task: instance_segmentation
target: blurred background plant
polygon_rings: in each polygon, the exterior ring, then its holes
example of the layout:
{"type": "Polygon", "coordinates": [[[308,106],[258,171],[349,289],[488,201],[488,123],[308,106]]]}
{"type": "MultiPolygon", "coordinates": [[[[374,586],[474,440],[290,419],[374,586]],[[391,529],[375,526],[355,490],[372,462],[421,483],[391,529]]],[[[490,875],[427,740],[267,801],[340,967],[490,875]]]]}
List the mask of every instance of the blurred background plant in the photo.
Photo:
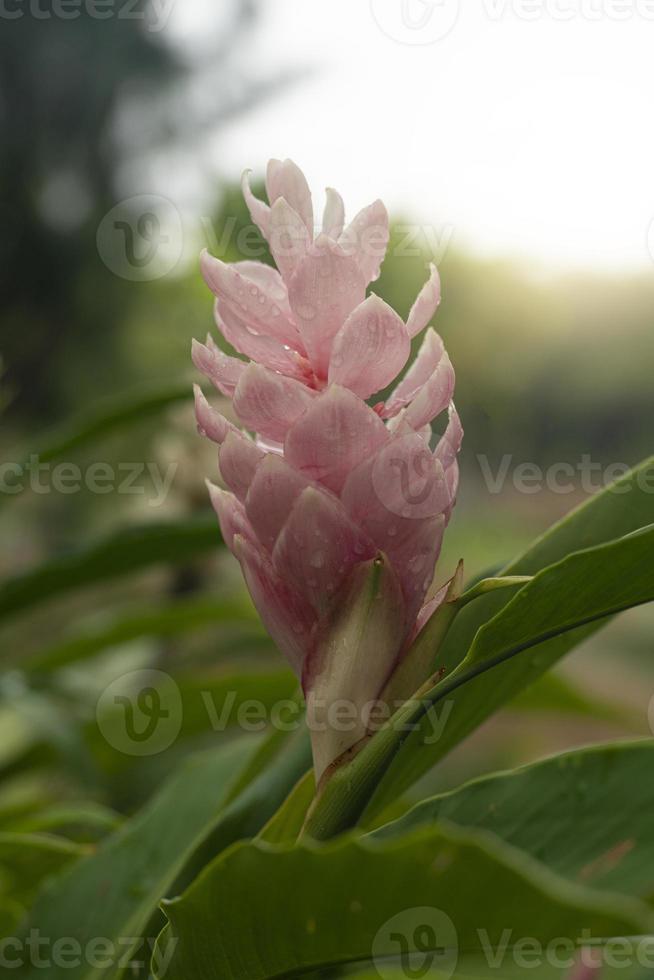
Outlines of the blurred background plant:
{"type": "MultiPolygon", "coordinates": [[[[274,60],[262,69],[248,54],[259,6],[246,1],[208,18],[201,48],[185,46],[183,32],[148,29],[148,19],[24,17],[6,22],[0,34],[0,186],[2,215],[0,325],[3,491],[0,495],[0,667],[0,832],[50,832],[45,857],[0,847],[0,916],[7,926],[17,921],[44,875],[78,856],[144,800],[167,772],[194,747],[242,735],[237,706],[255,698],[268,708],[295,693],[293,678],[261,628],[208,507],[203,478],[215,469],[215,456],[195,434],[190,393],[189,342],[211,328],[211,301],[192,258],[203,244],[225,259],[269,258],[242,205],[236,172],[225,179],[219,165],[222,142],[236,139],[228,124],[269,98],[274,113],[292,113],[292,95],[307,79],[307,62],[274,60]],[[117,275],[97,230],[121,201],[123,222],[138,224],[144,189],[184,215],[184,241],[165,275],[117,275]],[[169,745],[136,755],[111,731],[117,704],[104,691],[131,693],[134,671],[158,669],[174,679],[171,698],[181,697],[181,729],[169,745]],[[118,476],[102,491],[70,487],[99,463],[118,476]],[[55,467],[72,466],[65,489],[53,487],[55,467]],[[49,470],[21,469],[32,453],[49,470]],[[216,732],[216,716],[230,705],[224,733],[216,732]]],[[[480,255],[459,245],[455,237],[439,258],[444,297],[437,324],[457,369],[458,407],[465,425],[462,492],[437,575],[445,580],[463,555],[469,576],[500,564],[586,496],[577,467],[584,455],[593,461],[596,485],[609,465],[635,463],[651,452],[654,281],[651,272],[534,271],[532,262],[480,255]],[[524,489],[512,478],[521,463],[572,466],[565,493],[553,485],[524,489]],[[507,479],[496,493],[491,482],[507,457],[507,479]]],[[[646,734],[654,671],[651,660],[652,611],[645,608],[624,616],[506,710],[428,778],[434,788],[558,748],[622,734],[646,734]]],[[[405,315],[434,255],[424,241],[406,248],[406,229],[440,216],[397,212],[391,246],[375,291],[405,315]]],[[[373,195],[386,190],[372,174],[369,181],[373,195]]]]}

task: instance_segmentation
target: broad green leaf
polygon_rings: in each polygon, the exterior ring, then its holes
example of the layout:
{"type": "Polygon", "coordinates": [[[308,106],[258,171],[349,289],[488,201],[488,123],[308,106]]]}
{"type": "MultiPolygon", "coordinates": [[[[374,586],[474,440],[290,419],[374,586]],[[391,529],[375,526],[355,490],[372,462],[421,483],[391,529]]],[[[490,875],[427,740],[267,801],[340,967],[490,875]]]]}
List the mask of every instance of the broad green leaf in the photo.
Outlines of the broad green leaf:
{"type": "Polygon", "coordinates": [[[192,598],[169,603],[161,607],[140,611],[113,622],[105,628],[72,637],[39,651],[27,659],[27,665],[31,671],[48,672],[87,659],[104,650],[146,636],[171,637],[216,624],[248,624],[251,634],[263,634],[252,606],[243,596],[220,600],[192,598]]]}
{"type": "Polygon", "coordinates": [[[122,529],[89,547],[54,558],[32,570],[6,580],[0,584],[0,622],[36,606],[51,598],[104,581],[124,576],[154,565],[186,561],[213,550],[220,545],[220,534],[214,514],[176,522],[145,524],[122,529]]]}
{"type": "Polygon", "coordinates": [[[0,832],[0,919],[6,918],[6,928],[13,928],[23,916],[43,883],[91,852],[91,847],[50,833],[0,832]]]}
{"type": "Polygon", "coordinates": [[[273,844],[293,842],[298,838],[315,794],[315,782],[313,770],[309,770],[296,785],[282,805],[258,835],[258,839],[273,844]]]}
{"type": "Polygon", "coordinates": [[[17,819],[12,825],[12,829],[24,833],[56,833],[60,836],[82,843],[97,841],[120,826],[122,819],[118,813],[98,803],[91,801],[89,802],[71,802],[50,805],[17,819]]]}
{"type": "Polygon", "coordinates": [[[308,832],[322,839],[349,828],[359,819],[369,800],[368,818],[395,798],[430,764],[440,758],[498,707],[551,665],[541,643],[546,640],[654,598],[654,525],[617,540],[573,554],[540,572],[479,631],[466,657],[453,673],[400,708],[385,726],[372,737],[351,762],[338,768],[317,799],[307,824],[308,832]],[[436,704],[442,706],[438,729],[434,727],[435,715],[431,710],[436,704]]]}
{"type": "MultiPolygon", "coordinates": [[[[532,575],[576,551],[597,546],[638,530],[654,522],[654,456],[576,509],[546,532],[521,556],[502,569],[501,575],[532,575]]],[[[538,678],[579,643],[602,625],[603,620],[596,620],[571,631],[542,642],[535,657],[526,662],[524,658],[498,666],[494,671],[492,684],[493,700],[485,706],[481,704],[490,681],[477,684],[476,695],[470,694],[474,704],[474,718],[457,740],[464,737],[501,705],[538,678]]],[[[457,616],[439,650],[439,663],[447,674],[458,666],[469,649],[478,630],[513,599],[507,593],[497,592],[479,598],[462,610],[457,616]]],[[[374,808],[383,808],[414,782],[442,757],[452,744],[435,747],[424,743],[424,731],[418,730],[408,738],[404,750],[393,763],[379,788],[374,808]]],[[[467,713],[467,706],[461,706],[459,714],[467,713]]]]}
{"type": "MultiPolygon", "coordinates": [[[[147,929],[159,901],[173,888],[187,885],[213,856],[239,839],[255,835],[276,810],[310,762],[310,745],[305,729],[289,734],[277,731],[262,740],[242,737],[222,748],[189,758],[149,804],[111,837],[104,840],[96,853],[56,880],[37,899],[24,929],[34,928],[53,939],[70,936],[84,947],[96,937],[108,937],[121,957],[128,959],[132,947],[141,957],[151,935],[147,929]],[[133,938],[133,948],[125,939],[133,938]]],[[[87,960],[75,967],[50,971],[47,980],[89,980],[106,974],[104,970],[94,970],[87,960]]],[[[41,970],[27,967],[15,975],[33,980],[43,975],[41,970]]]]}
{"type": "Polygon", "coordinates": [[[652,912],[639,901],[574,886],[488,834],[434,826],[390,843],[347,837],[323,846],[308,843],[278,847],[259,842],[241,843],[218,857],[182,897],[164,906],[171,923],[160,938],[152,966],[160,980],[262,980],[306,976],[310,971],[395,956],[419,942],[423,957],[431,952],[430,965],[451,962],[458,950],[479,955],[485,942],[498,945],[508,923],[516,936],[532,936],[544,942],[565,936],[575,941],[586,929],[592,938],[641,934],[652,924],[652,912]],[[420,929],[426,919],[431,929],[420,929]]]}
{"type": "MultiPolygon", "coordinates": [[[[117,943],[123,937],[139,937],[157,904],[181,872],[185,864],[219,821],[221,808],[238,773],[256,748],[256,741],[240,739],[224,748],[188,759],[144,809],[100,845],[96,853],[56,879],[41,894],[32,908],[26,930],[34,928],[52,939],[72,937],[84,946],[100,935],[117,943]]],[[[79,966],[52,970],[48,980],[89,978],[95,974],[83,961],[79,966]]],[[[41,975],[37,967],[28,965],[16,975],[29,977],[41,975]]]]}
{"type": "Polygon", "coordinates": [[[31,893],[42,879],[93,851],[90,845],[77,843],[62,837],[49,833],[28,833],[0,832],[0,870],[3,882],[8,882],[13,895],[31,893]]]}
{"type": "MultiPolygon", "coordinates": [[[[570,553],[605,543],[633,532],[654,522],[654,455],[641,463],[614,483],[592,496],[545,532],[521,555],[504,566],[497,575],[532,575],[546,567],[559,561],[570,553]]],[[[501,592],[481,598],[462,611],[451,628],[440,652],[445,665],[450,669],[459,663],[469,648],[478,628],[500,610],[511,597],[501,592]]],[[[577,641],[570,639],[569,646],[577,641]]]]}
{"type": "Polygon", "coordinates": [[[654,819],[654,739],[598,746],[567,752],[509,772],[504,772],[473,781],[458,790],[421,802],[399,819],[377,830],[372,836],[378,839],[400,838],[417,827],[446,820],[459,826],[484,828],[537,859],[558,874],[586,886],[622,893],[654,903],[654,819]]]}

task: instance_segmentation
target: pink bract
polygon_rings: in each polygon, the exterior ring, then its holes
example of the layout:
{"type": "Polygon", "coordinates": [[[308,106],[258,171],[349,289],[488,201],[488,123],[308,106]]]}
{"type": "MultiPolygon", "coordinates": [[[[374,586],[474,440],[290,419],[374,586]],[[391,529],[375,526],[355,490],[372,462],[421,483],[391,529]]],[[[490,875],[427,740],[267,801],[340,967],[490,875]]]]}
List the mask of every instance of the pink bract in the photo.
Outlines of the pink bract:
{"type": "MultiPolygon", "coordinates": [[[[211,341],[193,344],[193,362],[221,393],[230,398],[244,432],[219,415],[196,387],[196,410],[199,430],[220,445],[219,464],[226,490],[210,489],[225,541],[241,564],[251,596],[273,640],[294,667],[308,697],[319,673],[324,689],[324,650],[334,617],[360,566],[383,553],[395,584],[386,591],[398,629],[389,648],[360,665],[357,697],[377,698],[426,612],[424,608],[445,529],[455,503],[458,480],[457,456],[463,433],[453,402],[455,374],[441,340],[429,324],[440,302],[440,282],[434,265],[405,322],[376,294],[365,295],[370,282],[376,278],[389,240],[388,214],[380,200],[365,208],[345,227],[343,202],[337,192],[329,188],[321,227],[315,230],[311,195],[304,175],[292,161],[271,160],[265,182],[270,205],[253,197],[246,173],[242,188],[252,218],[267,240],[279,270],[250,260],[227,265],[205,252],[201,256],[202,275],[215,296],[215,319],[218,330],[240,356],[227,356],[211,341]],[[395,380],[409,360],[412,338],[426,329],[419,351],[409,370],[385,400],[374,399],[395,380]],[[447,410],[448,418],[444,433],[431,450],[431,422],[447,410]]],[[[351,692],[340,690],[329,695],[347,698],[351,692]]]]}

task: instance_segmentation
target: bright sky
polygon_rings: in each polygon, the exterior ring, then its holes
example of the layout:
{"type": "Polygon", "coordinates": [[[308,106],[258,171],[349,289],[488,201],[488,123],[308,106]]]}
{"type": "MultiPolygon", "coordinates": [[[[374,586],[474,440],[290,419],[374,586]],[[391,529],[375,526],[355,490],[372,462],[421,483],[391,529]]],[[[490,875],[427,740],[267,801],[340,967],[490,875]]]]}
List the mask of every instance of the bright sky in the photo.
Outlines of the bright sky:
{"type": "MultiPolygon", "coordinates": [[[[248,56],[261,71],[311,65],[314,74],[232,125],[220,138],[220,172],[235,179],[246,166],[260,171],[269,156],[290,156],[298,162],[320,195],[325,185],[335,186],[344,196],[350,213],[379,195],[391,209],[414,217],[436,243],[452,242],[489,254],[506,254],[541,263],[618,269],[654,266],[647,239],[654,253],[654,134],[652,103],[654,88],[654,0],[466,0],[366,0],[267,0],[248,56]]],[[[169,27],[193,37],[206,17],[215,17],[215,0],[185,0],[174,7],[169,27]]]]}

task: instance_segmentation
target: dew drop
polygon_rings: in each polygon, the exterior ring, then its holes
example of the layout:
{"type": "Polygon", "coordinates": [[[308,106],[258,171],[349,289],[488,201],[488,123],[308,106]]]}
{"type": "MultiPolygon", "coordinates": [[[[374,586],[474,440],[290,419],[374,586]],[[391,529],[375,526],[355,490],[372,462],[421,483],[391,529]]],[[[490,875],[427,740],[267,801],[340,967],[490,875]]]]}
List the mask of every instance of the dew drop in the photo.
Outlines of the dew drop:
{"type": "Polygon", "coordinates": [[[389,537],[394,537],[397,533],[397,527],[393,525],[392,525],[388,528],[388,532],[387,532],[389,537]]]}
{"type": "Polygon", "coordinates": [[[320,551],[316,551],[311,557],[310,562],[311,567],[318,569],[323,567],[325,562],[325,557],[324,552],[320,551]]]}
{"type": "Polygon", "coordinates": [[[280,315],[280,311],[278,307],[279,306],[273,305],[271,309],[271,314],[273,317],[277,317],[280,315]]]}

